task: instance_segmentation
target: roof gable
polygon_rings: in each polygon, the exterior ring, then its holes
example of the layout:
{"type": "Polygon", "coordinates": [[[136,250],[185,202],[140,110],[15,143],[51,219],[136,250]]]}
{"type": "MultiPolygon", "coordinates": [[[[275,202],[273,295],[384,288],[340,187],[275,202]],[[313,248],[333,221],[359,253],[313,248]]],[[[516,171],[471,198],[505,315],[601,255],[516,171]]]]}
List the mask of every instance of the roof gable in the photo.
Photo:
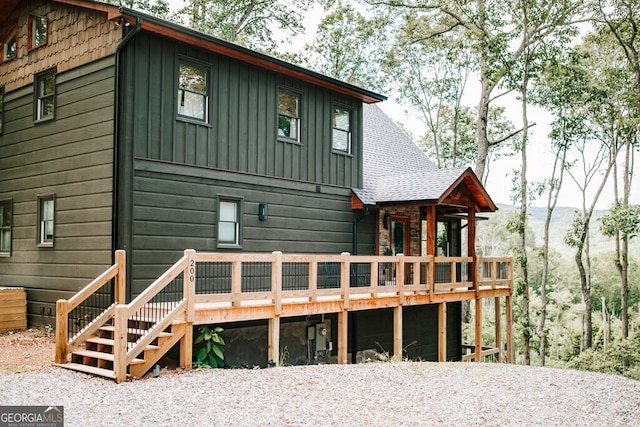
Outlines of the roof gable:
{"type": "Polygon", "coordinates": [[[439,169],[379,107],[374,105],[364,105],[364,151],[363,188],[353,190],[362,205],[375,205],[412,202],[446,204],[454,207],[467,208],[475,206],[478,211],[487,212],[495,211],[496,207],[472,169],[467,167],[439,169]]]}

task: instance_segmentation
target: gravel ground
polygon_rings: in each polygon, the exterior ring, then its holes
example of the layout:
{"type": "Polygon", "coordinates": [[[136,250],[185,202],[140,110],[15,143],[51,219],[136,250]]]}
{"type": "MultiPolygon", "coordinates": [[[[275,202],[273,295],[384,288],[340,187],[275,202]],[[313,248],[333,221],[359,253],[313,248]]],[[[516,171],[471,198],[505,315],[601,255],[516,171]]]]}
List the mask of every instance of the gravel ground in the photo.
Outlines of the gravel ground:
{"type": "Polygon", "coordinates": [[[446,426],[455,425],[467,426],[640,426],[640,383],[623,377],[577,371],[501,364],[401,362],[348,365],[333,365],[286,367],[257,370],[197,370],[180,373],[163,372],[159,377],[118,384],[111,381],[54,367],[35,372],[0,375],[0,401],[2,405],[64,405],[65,426],[379,426],[446,426]]]}

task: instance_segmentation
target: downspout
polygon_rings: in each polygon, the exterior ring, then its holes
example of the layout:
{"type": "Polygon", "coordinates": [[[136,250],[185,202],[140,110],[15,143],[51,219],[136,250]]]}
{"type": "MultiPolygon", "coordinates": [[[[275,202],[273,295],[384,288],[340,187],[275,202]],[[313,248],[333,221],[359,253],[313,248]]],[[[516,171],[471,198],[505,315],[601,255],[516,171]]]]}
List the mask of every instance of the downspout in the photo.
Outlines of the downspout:
{"type": "MultiPolygon", "coordinates": [[[[141,30],[142,22],[142,18],[136,17],[136,26],[128,32],[117,46],[115,53],[115,86],[114,91],[115,95],[114,106],[114,134],[113,157],[112,215],[112,265],[115,260],[115,250],[119,249],[118,232],[118,217],[119,205],[118,201],[119,181],[119,157],[120,135],[119,129],[120,125],[120,88],[121,84],[120,80],[121,57],[121,53],[123,49],[134,36],[141,30]]],[[[126,270],[130,272],[131,256],[126,256],[126,270]]],[[[127,282],[127,300],[130,299],[131,288],[127,282]]],[[[127,281],[131,276],[127,274],[127,281]]]]}

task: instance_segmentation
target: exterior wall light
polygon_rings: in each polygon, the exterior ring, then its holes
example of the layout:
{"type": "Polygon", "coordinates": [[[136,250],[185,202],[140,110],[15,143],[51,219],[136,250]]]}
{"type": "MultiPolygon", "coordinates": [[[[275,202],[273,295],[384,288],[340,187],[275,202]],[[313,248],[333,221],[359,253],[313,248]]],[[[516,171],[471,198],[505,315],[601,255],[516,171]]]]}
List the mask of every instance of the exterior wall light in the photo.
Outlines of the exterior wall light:
{"type": "Polygon", "coordinates": [[[267,220],[268,216],[268,205],[265,203],[259,203],[258,208],[258,220],[263,221],[267,220]]]}

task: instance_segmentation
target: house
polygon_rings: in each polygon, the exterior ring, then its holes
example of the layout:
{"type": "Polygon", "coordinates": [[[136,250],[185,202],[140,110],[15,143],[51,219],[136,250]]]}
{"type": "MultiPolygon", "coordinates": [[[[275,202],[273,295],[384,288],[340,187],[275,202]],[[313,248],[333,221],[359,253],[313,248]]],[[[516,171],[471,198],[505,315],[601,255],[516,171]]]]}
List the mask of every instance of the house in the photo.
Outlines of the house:
{"type": "MultiPolygon", "coordinates": [[[[439,300],[441,305],[418,303],[406,308],[403,326],[408,339],[418,343],[406,352],[412,357],[438,358],[438,317],[447,304],[447,359],[461,360],[460,301],[490,296],[479,292],[474,238],[476,214],[497,209],[470,168],[438,170],[375,104],[385,100],[384,96],[130,9],[84,0],[5,0],[0,7],[0,33],[3,48],[0,66],[0,286],[26,287],[30,326],[56,324],[56,301],[69,298],[115,263],[127,273],[123,282],[98,293],[89,305],[100,312],[101,301],[132,301],[189,249],[204,253],[243,254],[264,253],[382,255],[469,257],[451,263],[431,261],[441,282],[470,281],[473,291],[439,300]],[[127,261],[118,260],[115,250],[124,250],[127,261]]],[[[393,309],[380,308],[349,313],[351,361],[359,350],[394,347],[393,309]]],[[[338,334],[339,314],[319,313],[289,318],[279,326],[298,348],[294,363],[308,362],[309,323],[326,325],[332,334],[338,334]]],[[[268,325],[267,321],[231,322],[227,326],[237,356],[261,364],[266,353],[250,338],[268,325]]],[[[355,285],[395,285],[400,273],[423,280],[427,269],[398,271],[396,262],[379,264],[380,271],[354,269],[355,285]]],[[[242,286],[259,293],[272,276],[248,264],[240,273],[253,278],[242,286]]],[[[332,276],[333,264],[313,260],[309,265],[325,278],[332,276]]],[[[217,278],[237,273],[198,270],[198,277],[209,277],[214,289],[217,278]]],[[[89,312],[68,321],[82,330],[89,312]]],[[[510,290],[490,295],[510,296],[510,290]]]]}

